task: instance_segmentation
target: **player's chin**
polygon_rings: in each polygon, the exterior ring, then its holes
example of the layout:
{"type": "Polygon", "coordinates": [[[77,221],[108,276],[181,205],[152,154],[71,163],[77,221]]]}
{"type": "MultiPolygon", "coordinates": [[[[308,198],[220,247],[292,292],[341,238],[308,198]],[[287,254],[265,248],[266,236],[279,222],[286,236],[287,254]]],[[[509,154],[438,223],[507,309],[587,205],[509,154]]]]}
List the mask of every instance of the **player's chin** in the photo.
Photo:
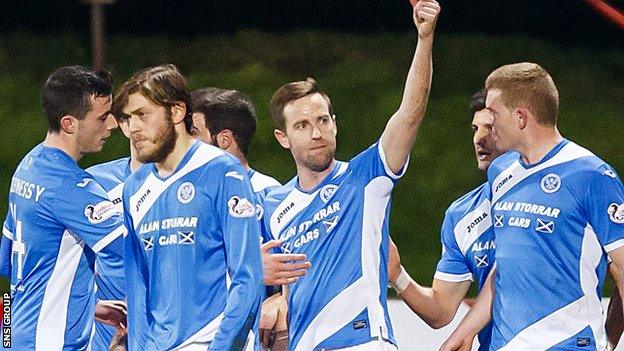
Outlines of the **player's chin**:
{"type": "Polygon", "coordinates": [[[322,157],[318,157],[314,159],[309,162],[309,168],[314,171],[317,172],[322,172],[326,170],[331,166],[333,158],[333,155],[325,155],[322,157]]]}

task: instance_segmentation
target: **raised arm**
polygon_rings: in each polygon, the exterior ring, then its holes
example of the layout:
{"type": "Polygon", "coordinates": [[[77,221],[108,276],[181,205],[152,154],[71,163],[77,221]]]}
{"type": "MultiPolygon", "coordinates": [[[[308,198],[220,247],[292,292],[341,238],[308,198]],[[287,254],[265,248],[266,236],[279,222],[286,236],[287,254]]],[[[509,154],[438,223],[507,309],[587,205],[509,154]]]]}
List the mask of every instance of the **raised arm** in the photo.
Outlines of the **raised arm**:
{"type": "Polygon", "coordinates": [[[414,143],[419,126],[424,116],[431,84],[432,68],[432,50],[435,26],[440,10],[438,2],[434,0],[420,0],[414,7],[413,18],[418,30],[418,44],[407,77],[402,101],[400,106],[388,122],[381,138],[382,147],[386,158],[387,165],[393,173],[399,173],[406,163],[414,143]]]}

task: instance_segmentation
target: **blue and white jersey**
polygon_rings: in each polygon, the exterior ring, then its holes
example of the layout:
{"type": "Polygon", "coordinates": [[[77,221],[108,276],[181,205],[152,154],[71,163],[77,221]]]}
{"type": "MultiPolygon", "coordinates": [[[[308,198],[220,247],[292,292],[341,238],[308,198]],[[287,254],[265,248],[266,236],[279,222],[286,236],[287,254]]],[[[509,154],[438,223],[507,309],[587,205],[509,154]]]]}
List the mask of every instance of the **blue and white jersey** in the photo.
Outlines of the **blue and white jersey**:
{"type": "MultiPolygon", "coordinates": [[[[450,282],[476,281],[479,291],[480,291],[494,264],[495,254],[494,231],[492,225],[490,209],[490,193],[488,183],[485,183],[453,202],[446,211],[441,231],[442,250],[442,256],[438,264],[434,279],[450,282]]],[[[480,350],[488,350],[491,333],[491,323],[479,333],[480,350]]]]}
{"type": "MultiPolygon", "coordinates": [[[[122,192],[124,182],[131,174],[129,157],[119,159],[89,167],[87,170],[104,189],[107,193],[110,200],[115,206],[120,213],[123,213],[122,192]]],[[[111,260],[101,254],[96,258],[96,300],[125,300],[123,261],[117,260],[111,260]],[[114,266],[110,265],[112,262],[114,266]]],[[[112,337],[115,332],[115,327],[95,321],[95,329],[90,342],[91,350],[97,351],[102,350],[108,350],[112,337]]],[[[112,248],[113,254],[123,258],[123,241],[118,241],[120,242],[112,248]]]]}
{"type": "Polygon", "coordinates": [[[281,248],[285,252],[306,254],[311,266],[306,275],[290,286],[288,305],[291,350],[302,351],[343,348],[360,345],[375,339],[395,343],[386,305],[388,276],[387,269],[389,236],[388,225],[391,192],[396,182],[404,172],[395,176],[387,167],[382,147],[377,143],[348,162],[335,161],[330,174],[316,187],[309,191],[303,191],[299,188],[297,176],[284,186],[272,191],[264,200],[265,214],[262,221],[267,239],[286,239],[281,248]]]}
{"type": "Polygon", "coordinates": [[[492,191],[492,212],[496,238],[496,269],[491,350],[604,350],[607,344],[602,316],[601,293],[606,269],[607,253],[624,245],[624,187],[613,169],[589,151],[567,140],[563,140],[536,164],[528,165],[516,154],[505,154],[494,161],[487,172],[492,191]]]}
{"type": "Polygon", "coordinates": [[[221,149],[196,141],[182,159],[174,173],[165,178],[159,176],[154,164],[146,164],[128,178],[124,187],[123,200],[128,235],[125,241],[125,260],[128,308],[129,349],[154,350],[183,348],[192,344],[211,342],[210,350],[242,350],[259,308],[262,285],[262,270],[259,245],[259,225],[255,215],[254,196],[246,173],[238,161],[221,149]]]}
{"type": "MultiPolygon", "coordinates": [[[[19,350],[84,350],[87,346],[94,319],[94,265],[96,253],[109,254],[122,238],[125,231],[120,214],[115,209],[102,187],[67,154],[60,149],[38,145],[29,152],[20,163],[12,178],[9,199],[9,212],[3,226],[3,235],[11,241],[12,251],[9,257],[2,256],[2,262],[11,261],[11,285],[13,304],[12,317],[12,348],[19,350]]],[[[110,259],[121,260],[119,256],[110,255],[110,259]]]]}
{"type": "Polygon", "coordinates": [[[255,196],[256,212],[259,221],[262,218],[264,211],[262,203],[267,194],[272,190],[282,185],[278,181],[271,177],[256,171],[250,168],[247,173],[249,177],[251,184],[253,192],[255,196]]]}

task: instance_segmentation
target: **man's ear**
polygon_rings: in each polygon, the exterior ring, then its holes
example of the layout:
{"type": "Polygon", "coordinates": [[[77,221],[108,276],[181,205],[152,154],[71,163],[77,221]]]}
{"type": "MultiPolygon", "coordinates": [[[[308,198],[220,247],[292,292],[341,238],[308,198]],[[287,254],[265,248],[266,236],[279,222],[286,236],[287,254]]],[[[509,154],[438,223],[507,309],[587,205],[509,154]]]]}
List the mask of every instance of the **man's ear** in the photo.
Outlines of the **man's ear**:
{"type": "Polygon", "coordinates": [[[518,107],[514,113],[517,120],[515,122],[520,130],[522,130],[526,127],[529,120],[529,119],[534,118],[533,114],[527,109],[523,107],[518,107]]]}
{"type": "Polygon", "coordinates": [[[228,129],[224,129],[217,134],[216,137],[217,146],[220,148],[225,150],[229,148],[235,140],[234,141],[233,133],[228,129]]]}
{"type": "Polygon", "coordinates": [[[172,122],[175,124],[182,123],[186,114],[186,109],[187,111],[186,104],[183,102],[179,102],[177,103],[171,107],[171,114],[172,122]]]}
{"type": "Polygon", "coordinates": [[[61,117],[60,122],[59,120],[60,129],[64,132],[68,134],[72,134],[76,133],[77,129],[78,120],[74,117],[71,115],[64,115],[66,116],[61,117]]]}
{"type": "Polygon", "coordinates": [[[285,132],[279,129],[275,129],[274,131],[274,135],[277,140],[282,147],[286,149],[290,149],[290,142],[288,137],[285,132]]]}

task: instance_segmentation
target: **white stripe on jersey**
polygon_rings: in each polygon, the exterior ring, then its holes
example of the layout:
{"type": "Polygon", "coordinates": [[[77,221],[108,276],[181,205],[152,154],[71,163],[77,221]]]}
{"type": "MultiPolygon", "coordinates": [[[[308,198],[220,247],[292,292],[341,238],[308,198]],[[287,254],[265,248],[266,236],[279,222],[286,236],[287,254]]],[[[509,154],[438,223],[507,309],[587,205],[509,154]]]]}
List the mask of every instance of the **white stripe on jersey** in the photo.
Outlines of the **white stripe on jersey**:
{"type": "MultiPolygon", "coordinates": [[[[619,239],[610,244],[604,246],[605,251],[608,253],[623,246],[624,246],[624,239],[619,239]]],[[[609,262],[610,264],[611,260],[609,257],[609,262]]]]}
{"type": "Polygon", "coordinates": [[[11,231],[5,227],[3,226],[2,230],[2,234],[7,238],[10,240],[12,240],[13,235],[11,231]]]}
{"type": "Polygon", "coordinates": [[[554,346],[565,340],[569,339],[583,330],[589,325],[596,339],[596,350],[606,350],[606,336],[603,325],[602,312],[602,306],[595,291],[598,285],[598,278],[595,271],[601,260],[602,250],[592,226],[588,225],[585,229],[581,250],[580,269],[580,281],[584,296],[545,317],[522,330],[501,349],[502,351],[543,350],[554,346]]]}
{"type": "Polygon", "coordinates": [[[255,171],[250,179],[251,184],[253,192],[256,193],[260,192],[267,188],[272,187],[281,186],[281,184],[271,177],[255,171]]]}
{"type": "Polygon", "coordinates": [[[455,239],[461,251],[462,255],[466,256],[468,251],[473,243],[486,231],[492,226],[492,223],[490,209],[490,201],[486,199],[479,206],[469,213],[464,216],[456,225],[454,228],[455,239]],[[481,219],[468,233],[467,229],[473,222],[477,221],[479,217],[483,217],[484,213],[486,217],[481,219]]]}
{"type": "Polygon", "coordinates": [[[91,249],[96,253],[97,253],[121,235],[126,236],[127,232],[127,231],[124,225],[122,224],[117,228],[107,235],[98,241],[91,249]]]}
{"type": "Polygon", "coordinates": [[[331,178],[334,179],[340,176],[341,175],[348,169],[349,163],[345,162],[344,162],[340,164],[338,170],[337,170],[335,175],[331,178]]]}
{"type": "MultiPolygon", "coordinates": [[[[270,231],[274,236],[279,235],[286,225],[300,212],[306,208],[316,197],[320,189],[310,194],[302,192],[295,188],[294,188],[278,206],[272,214],[270,220],[270,231]]],[[[280,239],[276,237],[275,239],[280,239]]]]}
{"type": "Polygon", "coordinates": [[[142,185],[134,194],[130,196],[130,204],[129,208],[134,224],[134,228],[137,229],[140,222],[154,204],[160,195],[172,184],[190,172],[201,167],[217,157],[222,155],[226,152],[217,148],[202,144],[195,151],[188,162],[178,171],[165,180],[161,180],[151,172],[142,185]],[[141,201],[139,210],[136,209],[137,204],[141,201]]]}
{"type": "Polygon", "coordinates": [[[383,341],[376,340],[351,347],[332,350],[335,351],[397,351],[397,347],[391,343],[383,341]]]}
{"type": "Polygon", "coordinates": [[[521,165],[519,161],[515,162],[497,176],[492,183],[492,199],[491,204],[495,204],[499,199],[516,185],[529,176],[546,168],[550,167],[584,157],[595,156],[592,152],[574,143],[570,142],[565,145],[557,154],[547,161],[539,165],[526,169],[521,165]],[[504,183],[502,182],[506,179],[509,179],[504,183]]]}
{"type": "Polygon", "coordinates": [[[54,268],[45,290],[36,329],[36,339],[35,350],[62,350],[64,343],[64,339],[68,308],[69,299],[73,281],[83,253],[84,242],[73,236],[70,232],[64,231],[61,241],[54,268]]]}
{"type": "Polygon", "coordinates": [[[453,274],[437,271],[436,271],[434,275],[434,279],[450,282],[451,282],[475,281],[474,280],[472,273],[458,274],[453,274]]]}
{"type": "Polygon", "coordinates": [[[385,322],[384,311],[379,299],[380,293],[379,279],[380,261],[379,250],[382,238],[382,228],[389,199],[390,191],[393,187],[392,181],[386,177],[379,177],[374,179],[365,187],[363,216],[362,249],[362,276],[327,303],[308,326],[294,349],[296,351],[309,351],[349,323],[364,309],[368,309],[371,337],[381,337],[388,340],[388,328],[385,322]]]}
{"type": "Polygon", "coordinates": [[[387,159],[384,151],[382,145],[382,141],[381,138],[377,144],[377,148],[383,165],[387,176],[391,177],[391,178],[396,180],[402,177],[405,173],[409,165],[410,158],[410,154],[407,155],[407,158],[405,163],[402,167],[399,174],[395,174],[389,167],[387,164],[387,159]]]}
{"type": "Polygon", "coordinates": [[[213,340],[218,330],[220,324],[225,314],[221,313],[214,319],[178,346],[173,349],[176,350],[186,350],[186,347],[196,343],[205,343],[209,342],[213,340]]]}

